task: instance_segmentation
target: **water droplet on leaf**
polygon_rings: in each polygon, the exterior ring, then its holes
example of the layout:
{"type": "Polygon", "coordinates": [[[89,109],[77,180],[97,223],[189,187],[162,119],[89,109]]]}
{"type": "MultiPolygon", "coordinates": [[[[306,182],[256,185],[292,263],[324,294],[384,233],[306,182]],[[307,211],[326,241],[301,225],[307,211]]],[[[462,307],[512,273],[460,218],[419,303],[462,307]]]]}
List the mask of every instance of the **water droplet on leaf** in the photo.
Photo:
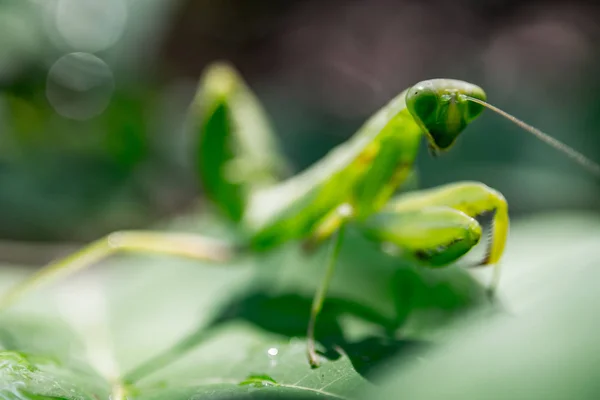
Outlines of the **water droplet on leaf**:
{"type": "Polygon", "coordinates": [[[268,375],[264,374],[262,375],[250,375],[243,381],[238,384],[241,386],[247,386],[251,387],[256,388],[262,387],[277,386],[277,382],[271,377],[268,375]]]}

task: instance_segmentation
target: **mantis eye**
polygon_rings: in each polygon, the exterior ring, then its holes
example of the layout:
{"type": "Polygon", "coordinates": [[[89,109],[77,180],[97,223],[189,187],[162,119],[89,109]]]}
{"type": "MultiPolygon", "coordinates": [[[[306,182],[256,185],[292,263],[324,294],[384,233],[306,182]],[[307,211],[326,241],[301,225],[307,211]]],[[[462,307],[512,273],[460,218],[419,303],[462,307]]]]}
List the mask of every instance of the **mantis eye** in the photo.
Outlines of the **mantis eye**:
{"type": "MultiPolygon", "coordinates": [[[[485,108],[484,106],[477,103],[472,102],[468,101],[466,111],[466,116],[467,122],[471,122],[481,114],[485,108]]],[[[486,100],[485,96],[479,96],[471,95],[472,97],[479,98],[479,99],[484,101],[486,100]]]]}
{"type": "Polygon", "coordinates": [[[419,88],[417,87],[412,89],[407,96],[407,105],[412,115],[418,115],[423,122],[430,120],[436,116],[438,104],[438,97],[435,92],[427,88],[419,88]]]}

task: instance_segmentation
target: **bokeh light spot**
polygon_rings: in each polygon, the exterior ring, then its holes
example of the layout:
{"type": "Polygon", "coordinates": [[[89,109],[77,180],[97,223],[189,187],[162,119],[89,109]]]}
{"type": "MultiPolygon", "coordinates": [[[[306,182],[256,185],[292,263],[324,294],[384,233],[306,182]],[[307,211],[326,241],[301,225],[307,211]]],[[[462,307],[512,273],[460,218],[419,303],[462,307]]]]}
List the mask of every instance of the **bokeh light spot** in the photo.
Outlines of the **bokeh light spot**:
{"type": "Polygon", "coordinates": [[[122,35],[127,21],[127,7],[123,0],[59,0],[56,9],[56,27],[67,44],[78,50],[84,50],[90,52],[95,52],[107,49],[115,43],[122,35]]]}
{"type": "Polygon", "coordinates": [[[60,58],[51,68],[47,77],[46,94],[48,100],[57,113],[65,117],[78,120],[85,120],[101,114],[109,104],[114,88],[114,78],[109,66],[99,58],[89,53],[71,53],[60,58]]]}

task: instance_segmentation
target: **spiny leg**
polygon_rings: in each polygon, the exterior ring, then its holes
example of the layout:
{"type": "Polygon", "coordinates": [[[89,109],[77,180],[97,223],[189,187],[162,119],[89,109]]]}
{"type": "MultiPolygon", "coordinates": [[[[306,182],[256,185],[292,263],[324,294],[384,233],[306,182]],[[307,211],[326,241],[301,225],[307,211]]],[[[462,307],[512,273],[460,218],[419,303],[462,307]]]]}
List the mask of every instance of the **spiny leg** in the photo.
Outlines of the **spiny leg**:
{"type": "Polygon", "coordinates": [[[51,263],[12,288],[0,298],[0,310],[7,308],[22,296],[36,288],[72,274],[118,252],[141,252],[166,255],[171,255],[218,263],[225,262],[234,256],[235,249],[231,246],[220,241],[189,233],[162,233],[146,231],[121,231],[110,234],[67,257],[51,263]]]}
{"type": "Polygon", "coordinates": [[[494,265],[494,276],[489,289],[492,294],[498,286],[500,266],[500,260],[504,251],[509,229],[508,205],[501,193],[479,182],[458,182],[430,189],[401,195],[391,200],[386,209],[398,212],[416,210],[426,207],[439,206],[446,206],[462,212],[471,217],[475,218],[485,214],[491,213],[493,217],[492,222],[491,234],[489,238],[484,259],[475,266],[494,265]]]}
{"type": "Polygon", "coordinates": [[[325,275],[319,287],[315,293],[312,304],[307,332],[307,352],[309,363],[313,369],[319,366],[318,356],[315,349],[315,332],[316,322],[324,303],[329,286],[334,273],[341,246],[344,238],[346,222],[351,216],[352,212],[351,206],[347,204],[342,204],[336,211],[340,217],[341,223],[338,228],[337,232],[333,234],[330,251],[328,257],[325,275]]]}

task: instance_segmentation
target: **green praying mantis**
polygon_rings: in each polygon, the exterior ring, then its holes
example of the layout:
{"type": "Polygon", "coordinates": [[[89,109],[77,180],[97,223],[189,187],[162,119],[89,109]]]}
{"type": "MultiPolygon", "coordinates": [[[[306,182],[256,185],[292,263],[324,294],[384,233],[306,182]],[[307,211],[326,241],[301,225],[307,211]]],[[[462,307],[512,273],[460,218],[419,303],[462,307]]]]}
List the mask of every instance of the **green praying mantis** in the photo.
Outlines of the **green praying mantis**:
{"type": "Polygon", "coordinates": [[[492,225],[484,257],[478,265],[495,265],[493,288],[497,284],[499,267],[509,231],[508,205],[502,194],[480,182],[460,182],[426,190],[396,194],[411,174],[422,138],[426,138],[430,152],[435,155],[449,150],[463,130],[487,108],[500,114],[569,156],[599,177],[600,166],[569,147],[486,102],[486,95],[480,87],[466,82],[449,79],[433,79],[418,83],[398,95],[366,121],[356,134],[305,171],[283,180],[286,168],[261,106],[236,71],[227,64],[218,63],[207,68],[189,112],[190,127],[197,139],[194,155],[205,194],[224,215],[239,226],[243,239],[240,243],[229,243],[190,233],[127,231],[113,233],[70,256],[52,263],[17,285],[0,298],[1,311],[33,289],[85,268],[116,252],[145,252],[187,257],[221,264],[248,252],[266,252],[290,241],[302,241],[308,250],[328,241],[332,242],[325,275],[314,297],[307,331],[309,364],[314,367],[319,366],[319,357],[315,349],[315,324],[326,297],[347,224],[352,223],[368,238],[426,267],[445,267],[462,257],[481,241],[482,228],[477,218],[485,214],[492,214],[492,225]]]}

